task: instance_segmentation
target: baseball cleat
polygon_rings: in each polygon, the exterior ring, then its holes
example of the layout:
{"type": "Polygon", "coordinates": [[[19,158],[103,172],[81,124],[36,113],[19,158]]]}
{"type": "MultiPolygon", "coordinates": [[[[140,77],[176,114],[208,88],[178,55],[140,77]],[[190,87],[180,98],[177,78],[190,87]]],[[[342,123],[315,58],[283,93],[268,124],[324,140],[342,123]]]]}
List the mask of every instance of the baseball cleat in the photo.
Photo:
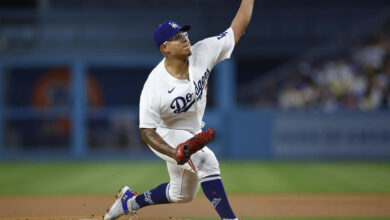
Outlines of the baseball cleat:
{"type": "Polygon", "coordinates": [[[123,215],[129,214],[133,214],[136,212],[132,210],[132,204],[135,198],[136,193],[131,190],[128,186],[124,186],[123,188],[119,190],[119,195],[118,193],[117,198],[114,203],[104,216],[104,220],[113,220],[123,215]]]}

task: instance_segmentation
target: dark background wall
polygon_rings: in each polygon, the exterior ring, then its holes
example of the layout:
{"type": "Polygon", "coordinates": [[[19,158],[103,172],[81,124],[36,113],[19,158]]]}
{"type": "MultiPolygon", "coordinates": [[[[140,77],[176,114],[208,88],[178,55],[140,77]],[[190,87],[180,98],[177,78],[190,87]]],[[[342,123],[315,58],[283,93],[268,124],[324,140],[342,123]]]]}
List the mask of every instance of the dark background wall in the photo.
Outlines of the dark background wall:
{"type": "MultiPolygon", "coordinates": [[[[389,2],[384,0],[336,0],[332,1],[318,0],[264,0],[256,1],[253,18],[244,36],[235,49],[232,60],[213,71],[210,81],[209,107],[205,117],[210,126],[218,127],[223,135],[215,144],[215,152],[226,157],[257,157],[261,158],[342,156],[347,157],[370,155],[379,156],[388,155],[389,137],[388,126],[374,123],[387,120],[390,100],[389,17],[389,2]],[[347,149],[353,148],[353,144],[345,141],[351,132],[370,136],[369,141],[355,155],[347,150],[329,150],[327,145],[343,146],[347,149]],[[345,135],[327,141],[321,132],[329,114],[334,115],[328,120],[348,124],[341,130],[338,126],[328,128],[345,135]],[[308,135],[295,114],[313,113],[310,119],[303,118],[302,123],[316,132],[308,136],[319,139],[304,139],[308,135]],[[364,129],[365,123],[373,123],[372,134],[364,129]],[[240,137],[246,136],[247,143],[240,146],[240,137]],[[361,123],[355,126],[350,117],[354,118],[361,123]],[[259,136],[264,140],[259,143],[255,137],[259,136]],[[247,151],[239,151],[241,147],[247,147],[247,151]]],[[[94,0],[76,1],[44,0],[10,1],[0,1],[0,157],[41,154],[47,152],[59,152],[60,156],[104,154],[141,156],[150,151],[140,140],[138,132],[138,100],[143,83],[151,69],[161,58],[153,43],[153,32],[158,25],[167,20],[175,20],[181,24],[193,24],[189,39],[194,43],[206,37],[216,35],[228,28],[241,1],[225,0],[202,1],[198,0],[168,0],[163,2],[155,0],[112,1],[94,0]]]]}

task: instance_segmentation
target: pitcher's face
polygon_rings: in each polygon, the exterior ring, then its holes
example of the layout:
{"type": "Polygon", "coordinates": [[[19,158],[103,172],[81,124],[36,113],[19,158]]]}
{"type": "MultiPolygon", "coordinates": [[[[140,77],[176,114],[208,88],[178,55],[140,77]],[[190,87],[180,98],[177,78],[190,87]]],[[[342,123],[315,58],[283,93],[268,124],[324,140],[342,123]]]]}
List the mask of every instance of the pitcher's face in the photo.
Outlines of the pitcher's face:
{"type": "Polygon", "coordinates": [[[170,56],[175,57],[182,57],[186,56],[187,57],[191,55],[192,54],[191,50],[191,46],[190,42],[188,38],[188,34],[189,33],[180,31],[170,39],[162,44],[160,47],[166,53],[170,56]]]}

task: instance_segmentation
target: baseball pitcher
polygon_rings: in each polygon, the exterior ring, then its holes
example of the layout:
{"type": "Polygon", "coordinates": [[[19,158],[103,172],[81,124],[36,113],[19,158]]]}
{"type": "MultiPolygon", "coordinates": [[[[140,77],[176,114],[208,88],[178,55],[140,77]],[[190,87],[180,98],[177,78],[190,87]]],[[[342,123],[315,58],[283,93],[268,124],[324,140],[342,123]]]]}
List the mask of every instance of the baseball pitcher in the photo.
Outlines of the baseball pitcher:
{"type": "Polygon", "coordinates": [[[253,10],[254,0],[242,0],[240,7],[229,28],[217,36],[202,40],[191,46],[188,36],[191,25],[180,26],[172,20],[161,24],[154,33],[155,44],[165,58],[152,70],[145,83],[140,98],[140,132],[142,138],[156,155],[166,161],[170,181],[162,184],[142,194],[136,195],[127,185],[120,190],[117,199],[104,217],[105,220],[114,219],[126,214],[133,214],[139,209],[151,205],[173,203],[189,202],[195,198],[200,186],[219,215],[221,219],[237,219],[229,203],[220,174],[219,163],[213,152],[206,145],[214,139],[215,132],[213,128],[202,132],[204,125],[203,119],[207,98],[207,85],[211,70],[219,62],[230,57],[234,48],[246,29],[251,19],[253,10]]]}

